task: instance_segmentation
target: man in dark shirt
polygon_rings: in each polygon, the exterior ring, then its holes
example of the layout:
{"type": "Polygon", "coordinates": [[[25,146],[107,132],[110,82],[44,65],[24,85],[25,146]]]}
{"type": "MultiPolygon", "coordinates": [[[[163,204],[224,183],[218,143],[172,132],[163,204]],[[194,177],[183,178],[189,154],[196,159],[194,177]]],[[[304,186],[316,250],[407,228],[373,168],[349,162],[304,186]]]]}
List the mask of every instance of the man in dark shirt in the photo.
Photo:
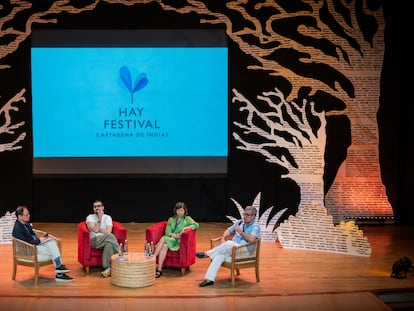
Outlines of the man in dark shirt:
{"type": "Polygon", "coordinates": [[[55,267],[55,271],[56,275],[55,280],[61,282],[68,282],[73,281],[73,278],[65,274],[70,271],[62,262],[60,251],[57,245],[56,240],[51,237],[46,236],[38,238],[34,232],[30,223],[30,214],[28,208],[25,206],[18,206],[15,212],[17,218],[12,232],[13,237],[28,242],[28,243],[36,245],[37,249],[38,256],[45,256],[53,259],[53,263],[55,267]]]}

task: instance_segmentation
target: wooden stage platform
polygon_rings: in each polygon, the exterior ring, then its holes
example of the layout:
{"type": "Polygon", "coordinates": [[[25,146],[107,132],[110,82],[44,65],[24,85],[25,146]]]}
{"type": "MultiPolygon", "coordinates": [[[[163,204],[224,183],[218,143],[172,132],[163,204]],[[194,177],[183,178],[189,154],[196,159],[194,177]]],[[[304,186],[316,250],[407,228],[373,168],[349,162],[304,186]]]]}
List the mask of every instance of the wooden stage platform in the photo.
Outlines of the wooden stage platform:
{"type": "MultiPolygon", "coordinates": [[[[393,262],[403,256],[414,259],[414,227],[391,225],[359,226],[372,247],[371,257],[355,256],[321,252],[285,249],[275,242],[263,242],[261,251],[260,282],[256,282],[253,268],[241,270],[241,274],[236,280],[236,287],[231,287],[229,270],[221,268],[217,276],[216,283],[212,286],[201,288],[197,284],[204,279],[204,274],[209,263],[209,259],[199,259],[183,277],[179,270],[165,269],[161,278],[155,280],[155,285],[143,288],[123,288],[112,285],[110,278],[101,278],[99,268],[92,269],[90,275],[86,275],[77,260],[77,223],[35,223],[34,227],[51,233],[62,238],[64,263],[71,269],[70,275],[76,279],[70,283],[55,282],[53,267],[49,266],[40,268],[39,286],[34,286],[34,269],[27,267],[18,266],[16,280],[12,282],[12,255],[11,244],[1,244],[0,287],[0,310],[9,310],[43,311],[52,310],[97,310],[101,311],[108,310],[212,310],[317,310],[361,310],[365,311],[378,310],[414,310],[414,273],[408,273],[406,279],[395,279],[390,277],[393,262]],[[403,301],[392,300],[399,295],[403,301]]],[[[197,239],[197,251],[208,249],[210,238],[220,236],[229,223],[201,223],[197,239]]],[[[125,223],[128,233],[129,251],[142,252],[145,236],[145,230],[149,223],[125,223]]]]}

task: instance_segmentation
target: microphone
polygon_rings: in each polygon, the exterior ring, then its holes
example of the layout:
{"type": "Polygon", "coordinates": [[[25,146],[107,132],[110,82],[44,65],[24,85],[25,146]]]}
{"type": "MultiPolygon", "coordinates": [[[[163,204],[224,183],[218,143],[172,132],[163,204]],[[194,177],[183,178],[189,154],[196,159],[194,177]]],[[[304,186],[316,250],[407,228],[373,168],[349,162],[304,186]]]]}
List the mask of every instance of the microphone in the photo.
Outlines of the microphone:
{"type": "Polygon", "coordinates": [[[238,222],[238,226],[242,227],[242,231],[244,232],[244,224],[242,219],[241,218],[238,222]]]}

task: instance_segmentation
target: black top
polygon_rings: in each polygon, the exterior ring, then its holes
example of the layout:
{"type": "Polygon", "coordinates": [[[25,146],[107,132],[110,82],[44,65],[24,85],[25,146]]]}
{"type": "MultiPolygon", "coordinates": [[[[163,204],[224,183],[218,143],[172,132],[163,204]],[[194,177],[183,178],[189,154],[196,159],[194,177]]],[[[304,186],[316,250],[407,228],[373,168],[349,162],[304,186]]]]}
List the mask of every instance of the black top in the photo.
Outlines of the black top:
{"type": "Polygon", "coordinates": [[[37,245],[41,243],[40,241],[34,232],[31,225],[29,224],[24,224],[19,221],[20,220],[16,220],[12,233],[13,237],[28,242],[28,243],[37,245]]]}

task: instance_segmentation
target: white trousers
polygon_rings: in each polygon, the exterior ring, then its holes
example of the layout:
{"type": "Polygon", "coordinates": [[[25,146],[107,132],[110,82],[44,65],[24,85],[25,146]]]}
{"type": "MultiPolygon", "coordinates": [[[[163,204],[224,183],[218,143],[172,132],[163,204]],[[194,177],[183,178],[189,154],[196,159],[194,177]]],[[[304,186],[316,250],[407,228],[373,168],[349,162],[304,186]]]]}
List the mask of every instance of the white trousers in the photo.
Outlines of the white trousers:
{"type": "Polygon", "coordinates": [[[56,240],[52,239],[51,239],[36,246],[37,248],[38,259],[41,260],[49,259],[53,259],[53,263],[56,268],[62,264],[60,251],[57,245],[56,240]]]}
{"type": "MultiPolygon", "coordinates": [[[[205,252],[211,258],[211,262],[207,270],[205,275],[205,279],[215,281],[216,276],[218,271],[222,264],[226,259],[230,260],[232,252],[233,247],[241,245],[229,240],[205,252]]],[[[238,257],[245,257],[251,255],[246,247],[244,247],[238,250],[238,257]]]]}

